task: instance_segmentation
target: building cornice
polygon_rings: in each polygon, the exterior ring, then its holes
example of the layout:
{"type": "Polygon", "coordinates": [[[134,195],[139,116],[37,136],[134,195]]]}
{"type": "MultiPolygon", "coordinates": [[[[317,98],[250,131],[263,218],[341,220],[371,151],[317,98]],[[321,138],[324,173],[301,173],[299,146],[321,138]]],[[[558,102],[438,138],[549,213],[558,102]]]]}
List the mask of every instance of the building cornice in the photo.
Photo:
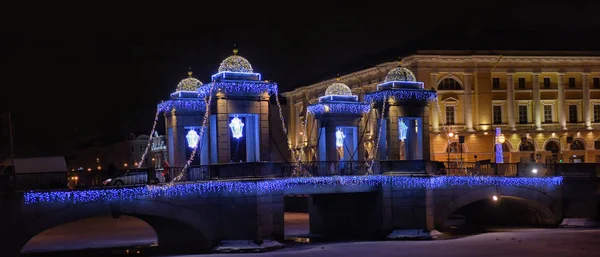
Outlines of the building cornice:
{"type": "Polygon", "coordinates": [[[459,55],[455,56],[449,55],[411,55],[402,59],[403,64],[410,66],[414,62],[440,62],[444,63],[461,62],[469,62],[490,63],[494,64],[497,62],[503,63],[510,62],[514,63],[525,62],[556,63],[595,63],[600,64],[600,56],[513,56],[491,55],[465,55],[461,56],[459,55]]]}
{"type": "MultiPolygon", "coordinates": [[[[340,81],[346,84],[350,84],[351,89],[355,89],[351,85],[350,81],[359,81],[363,84],[370,81],[362,80],[366,77],[372,74],[382,73],[382,77],[386,75],[388,71],[397,66],[397,62],[386,62],[373,67],[354,72],[341,76],[340,77],[340,81]]],[[[330,79],[313,84],[299,87],[291,91],[283,93],[281,94],[285,97],[289,97],[304,93],[305,90],[310,91],[317,90],[325,88],[335,82],[336,82],[336,78],[330,79]]]]}
{"type": "MultiPolygon", "coordinates": [[[[582,64],[586,63],[600,66],[600,52],[542,52],[516,51],[499,51],[492,54],[481,54],[469,55],[467,51],[420,51],[421,54],[410,55],[402,58],[402,64],[409,67],[416,63],[427,62],[450,63],[462,62],[487,64],[488,68],[498,64],[498,71],[505,70],[510,64],[519,63],[525,64],[534,62],[538,63],[551,64],[567,63],[572,64],[582,64]],[[562,56],[569,54],[571,56],[562,56]]],[[[386,62],[376,66],[350,73],[340,77],[341,82],[348,84],[353,90],[357,88],[351,85],[357,84],[348,82],[360,80],[360,86],[364,86],[366,81],[369,85],[369,81],[364,78],[370,75],[380,73],[384,76],[388,71],[397,66],[397,62],[386,62]]],[[[281,93],[285,97],[291,97],[302,94],[306,91],[322,90],[337,80],[333,78],[316,83],[299,87],[289,92],[281,93]]],[[[482,65],[481,69],[485,69],[487,65],[482,65]]],[[[458,68],[459,71],[464,69],[458,68]]],[[[511,69],[510,72],[515,72],[511,69]]]]}

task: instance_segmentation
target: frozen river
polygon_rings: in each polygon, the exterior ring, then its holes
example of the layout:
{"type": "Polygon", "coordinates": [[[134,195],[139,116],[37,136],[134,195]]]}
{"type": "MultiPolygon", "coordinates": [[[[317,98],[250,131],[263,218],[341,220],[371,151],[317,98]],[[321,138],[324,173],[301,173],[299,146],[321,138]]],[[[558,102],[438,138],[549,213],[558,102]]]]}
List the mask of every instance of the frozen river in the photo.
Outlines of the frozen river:
{"type": "MultiPolygon", "coordinates": [[[[501,231],[469,236],[461,238],[445,240],[417,241],[390,241],[368,242],[334,243],[317,243],[302,245],[295,245],[276,251],[257,254],[223,254],[213,255],[218,257],[233,256],[342,256],[346,257],[387,256],[425,256],[429,257],[442,256],[484,256],[488,257],[501,256],[600,256],[600,229],[506,229],[501,231]]],[[[119,219],[113,219],[109,217],[97,217],[68,224],[45,231],[30,241],[24,248],[24,252],[52,251],[144,245],[149,245],[156,242],[156,236],[152,228],[142,221],[132,217],[124,216],[119,219]]],[[[286,234],[300,235],[308,233],[307,215],[286,213],[286,234]]]]}

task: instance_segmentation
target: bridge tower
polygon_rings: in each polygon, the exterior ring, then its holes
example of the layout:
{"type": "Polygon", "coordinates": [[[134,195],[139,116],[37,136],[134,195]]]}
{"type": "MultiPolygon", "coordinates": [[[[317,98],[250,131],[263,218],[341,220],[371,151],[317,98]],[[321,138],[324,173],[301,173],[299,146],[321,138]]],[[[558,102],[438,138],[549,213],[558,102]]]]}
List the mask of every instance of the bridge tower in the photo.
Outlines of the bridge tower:
{"type": "Polygon", "coordinates": [[[238,49],[234,47],[233,54],[222,61],[216,74],[212,75],[212,82],[199,88],[198,93],[202,97],[212,94],[212,99],[210,104],[209,133],[209,140],[210,164],[265,162],[271,161],[269,114],[270,101],[270,93],[276,91],[277,84],[261,80],[261,74],[254,72],[250,62],[243,57],[238,55],[238,49]]]}
{"type": "MultiPolygon", "coordinates": [[[[206,109],[206,105],[204,99],[198,96],[197,89],[203,85],[200,81],[192,76],[192,71],[188,71],[188,77],[180,81],[175,90],[170,96],[169,100],[161,102],[158,106],[158,110],[165,113],[165,119],[168,156],[167,160],[172,167],[183,167],[189,158],[193,151],[193,143],[201,143],[198,147],[200,149],[209,147],[207,137],[201,140],[197,136],[201,134],[200,129],[203,123],[203,117],[206,109]]],[[[208,164],[208,154],[201,154],[207,151],[196,151],[200,156],[195,156],[195,160],[194,165],[201,165],[208,164]]]]}
{"type": "Polygon", "coordinates": [[[428,103],[436,98],[436,91],[425,90],[423,82],[418,82],[412,72],[408,69],[403,67],[399,64],[397,68],[390,70],[386,76],[384,82],[378,85],[376,91],[365,95],[365,102],[373,102],[378,111],[378,116],[384,119],[377,122],[382,125],[380,131],[381,134],[377,152],[379,160],[388,160],[392,161],[401,160],[429,160],[430,156],[429,141],[429,125],[427,108],[426,107],[428,103]]]}
{"type": "Polygon", "coordinates": [[[308,106],[307,109],[309,113],[312,113],[317,120],[318,128],[318,146],[316,159],[319,161],[334,162],[355,162],[364,160],[364,147],[360,147],[359,122],[361,117],[370,111],[370,105],[365,103],[359,102],[358,96],[352,94],[351,89],[337,78],[325,91],[325,95],[319,98],[319,102],[308,106]]]}

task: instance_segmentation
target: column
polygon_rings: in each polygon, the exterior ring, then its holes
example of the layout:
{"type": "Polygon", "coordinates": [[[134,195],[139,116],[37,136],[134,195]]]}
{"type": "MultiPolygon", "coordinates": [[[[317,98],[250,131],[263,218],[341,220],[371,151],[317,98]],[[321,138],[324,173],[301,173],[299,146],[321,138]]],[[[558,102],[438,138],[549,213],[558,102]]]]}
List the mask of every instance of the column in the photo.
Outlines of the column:
{"type": "Polygon", "coordinates": [[[514,83],[514,74],[515,73],[511,72],[507,74],[507,117],[509,128],[512,131],[516,131],[516,127],[515,112],[514,107],[515,109],[515,104],[514,83]]]}
{"type": "Polygon", "coordinates": [[[558,87],[558,105],[557,103],[558,113],[559,123],[562,130],[567,130],[566,123],[565,102],[565,98],[564,83],[563,85],[564,79],[564,73],[558,73],[558,77],[557,81],[558,87]]]}
{"type": "Polygon", "coordinates": [[[464,76],[464,89],[465,93],[464,98],[464,102],[463,111],[465,120],[466,130],[470,132],[474,132],[473,125],[473,113],[471,101],[472,101],[472,85],[471,87],[472,79],[472,74],[470,73],[465,73],[464,76]]]}
{"type": "Polygon", "coordinates": [[[542,111],[541,104],[540,91],[539,76],[539,72],[534,72],[532,78],[532,83],[533,91],[532,89],[533,99],[533,113],[534,123],[537,131],[539,131],[543,130],[541,125],[542,123],[542,111]]]}
{"type": "MultiPolygon", "coordinates": [[[[438,107],[439,109],[439,103],[436,101],[430,104],[432,112],[431,120],[432,124],[432,132],[440,132],[439,125],[440,124],[439,119],[439,112],[438,107]]],[[[431,73],[430,78],[431,87],[435,89],[435,85],[437,85],[437,73],[431,73]]]]}
{"type": "Polygon", "coordinates": [[[585,123],[586,129],[591,130],[592,128],[591,123],[592,117],[591,119],[590,104],[590,98],[589,77],[589,73],[585,72],[583,73],[582,74],[582,94],[583,100],[582,98],[583,105],[582,103],[583,110],[582,115],[583,113],[583,118],[585,123]]]}

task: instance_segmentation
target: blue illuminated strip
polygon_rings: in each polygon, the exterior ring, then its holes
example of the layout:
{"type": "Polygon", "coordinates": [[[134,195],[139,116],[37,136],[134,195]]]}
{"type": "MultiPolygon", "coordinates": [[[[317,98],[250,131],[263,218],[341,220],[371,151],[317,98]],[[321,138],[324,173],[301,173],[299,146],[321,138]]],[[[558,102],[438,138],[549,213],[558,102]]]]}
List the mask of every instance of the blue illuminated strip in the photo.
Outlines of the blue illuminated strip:
{"type": "Polygon", "coordinates": [[[429,102],[433,102],[437,97],[437,92],[435,91],[424,90],[410,89],[391,89],[387,90],[383,90],[370,93],[365,95],[365,102],[370,102],[374,101],[376,102],[380,102],[391,97],[397,100],[425,100],[429,102]]]}
{"type": "Polygon", "coordinates": [[[199,98],[200,99],[178,99],[168,100],[158,104],[158,108],[159,112],[169,112],[173,110],[180,111],[185,111],[202,112],[206,110],[206,104],[203,99],[199,98]]]}
{"type": "Polygon", "coordinates": [[[350,114],[361,115],[369,112],[371,108],[369,104],[361,103],[355,103],[350,102],[346,103],[323,103],[310,105],[307,107],[307,111],[315,115],[319,115],[327,113],[346,114],[350,114]]]}
{"type": "Polygon", "coordinates": [[[442,189],[458,187],[463,188],[474,188],[492,186],[509,186],[539,188],[551,188],[560,186],[563,181],[562,177],[478,177],[448,176],[417,178],[413,177],[400,177],[377,175],[370,176],[350,176],[316,177],[283,178],[274,180],[241,182],[237,181],[212,181],[184,184],[177,184],[170,186],[151,186],[132,188],[119,188],[61,191],[39,192],[28,192],[23,195],[25,204],[44,203],[79,203],[99,201],[111,201],[128,200],[147,197],[153,198],[158,197],[168,197],[189,196],[215,192],[232,192],[242,194],[265,194],[290,189],[301,186],[339,186],[352,187],[390,185],[398,189],[442,189]]]}
{"type": "MultiPolygon", "coordinates": [[[[212,82],[216,91],[218,92],[231,93],[251,93],[255,94],[266,93],[277,93],[277,84],[259,81],[220,81],[218,82],[212,82]]],[[[206,84],[198,89],[198,93],[200,97],[206,96],[210,91],[210,84],[206,84]]]]}

